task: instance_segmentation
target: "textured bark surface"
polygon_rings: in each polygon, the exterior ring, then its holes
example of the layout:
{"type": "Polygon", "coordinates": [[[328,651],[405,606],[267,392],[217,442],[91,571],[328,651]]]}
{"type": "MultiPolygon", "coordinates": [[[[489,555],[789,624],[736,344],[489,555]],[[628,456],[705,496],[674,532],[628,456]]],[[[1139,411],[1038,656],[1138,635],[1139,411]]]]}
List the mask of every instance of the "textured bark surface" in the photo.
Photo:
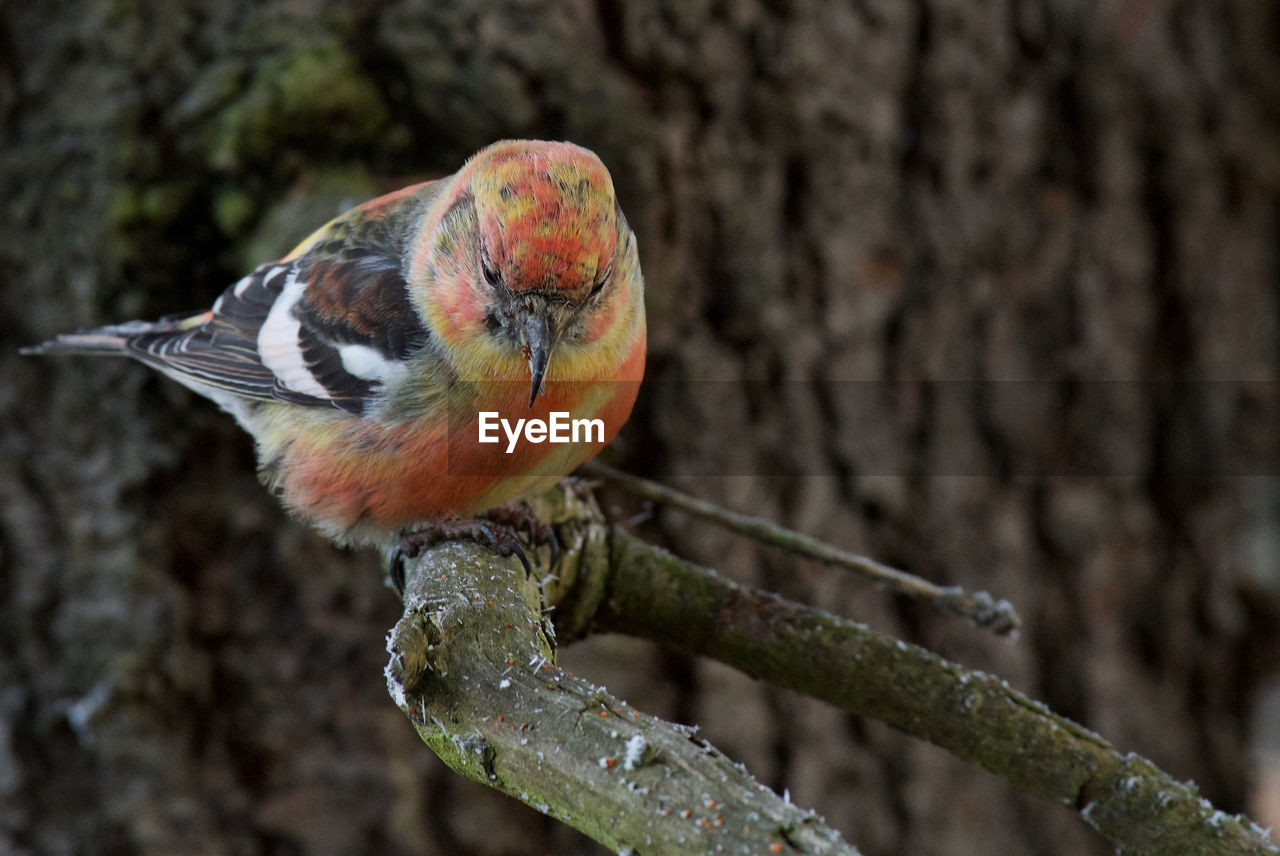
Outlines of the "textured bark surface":
{"type": "MultiPolygon", "coordinates": [[[[199,308],[252,263],[283,251],[344,204],[426,175],[445,174],[487,141],[514,135],[572,139],[601,153],[639,238],[648,287],[651,363],[639,406],[615,462],[920,573],[1013,598],[1028,626],[1012,644],[669,514],[639,531],[729,575],[885,628],[992,673],[1201,788],[1221,809],[1245,809],[1249,703],[1280,657],[1280,490],[1276,457],[1280,203],[1280,20],[1269,4],[1250,2],[707,2],[96,2],[0,5],[0,389],[0,849],[23,853],[596,853],[597,845],[453,774],[423,749],[382,686],[383,636],[400,611],[372,555],[343,553],[286,520],[254,478],[251,446],[225,415],[164,380],[126,363],[18,360],[13,348],[76,326],[199,308]],[[1062,381],[1051,389],[954,381],[1062,381]]],[[[690,723],[758,777],[821,813],[865,853],[1108,853],[1084,826],[931,747],[727,671],[617,638],[566,649],[565,662],[643,710],[690,723]]]]}

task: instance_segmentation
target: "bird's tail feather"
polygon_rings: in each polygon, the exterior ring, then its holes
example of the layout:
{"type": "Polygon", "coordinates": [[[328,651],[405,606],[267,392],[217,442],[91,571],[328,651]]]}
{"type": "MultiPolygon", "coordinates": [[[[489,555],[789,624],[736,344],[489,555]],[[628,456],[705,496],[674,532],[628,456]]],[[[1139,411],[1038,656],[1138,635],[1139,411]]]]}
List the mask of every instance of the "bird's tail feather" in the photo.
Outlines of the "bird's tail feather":
{"type": "Polygon", "coordinates": [[[74,333],[62,334],[51,340],[39,344],[21,348],[19,353],[23,355],[36,355],[70,353],[83,353],[128,355],[127,343],[130,338],[137,335],[162,329],[160,325],[142,321],[132,321],[124,323],[79,331],[74,333]]]}

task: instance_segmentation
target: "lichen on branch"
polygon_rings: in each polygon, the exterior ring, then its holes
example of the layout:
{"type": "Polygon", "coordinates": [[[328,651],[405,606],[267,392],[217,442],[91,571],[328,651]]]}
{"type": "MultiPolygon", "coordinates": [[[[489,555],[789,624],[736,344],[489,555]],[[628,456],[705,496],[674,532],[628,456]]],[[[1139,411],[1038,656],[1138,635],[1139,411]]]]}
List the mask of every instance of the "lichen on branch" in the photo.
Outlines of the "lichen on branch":
{"type": "Polygon", "coordinates": [[[690,729],[645,714],[601,688],[566,672],[557,665],[545,593],[554,590],[567,598],[582,556],[602,547],[603,528],[578,529],[561,516],[550,516],[570,538],[558,579],[527,577],[515,560],[500,561],[476,544],[445,543],[405,563],[404,614],[388,636],[387,688],[426,744],[454,770],[511,796],[574,827],[620,853],[772,853],[857,854],[824,822],[769,790],[690,729]]]}

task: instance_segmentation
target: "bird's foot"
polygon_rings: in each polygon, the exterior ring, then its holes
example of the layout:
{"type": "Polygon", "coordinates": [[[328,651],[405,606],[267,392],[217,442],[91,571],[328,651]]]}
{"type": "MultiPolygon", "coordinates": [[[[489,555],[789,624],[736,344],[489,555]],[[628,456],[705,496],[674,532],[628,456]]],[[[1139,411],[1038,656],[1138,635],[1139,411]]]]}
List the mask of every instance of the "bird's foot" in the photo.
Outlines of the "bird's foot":
{"type": "Polygon", "coordinates": [[[403,558],[414,558],[424,549],[444,541],[473,541],[487,547],[501,557],[516,556],[524,566],[527,574],[532,572],[532,566],[518,533],[524,533],[532,547],[549,546],[551,553],[551,565],[556,565],[560,554],[559,542],[552,527],[540,520],[532,510],[520,504],[512,504],[497,507],[473,518],[445,518],[424,523],[418,528],[403,534],[396,550],[403,558]]]}
{"type": "Polygon", "coordinates": [[[550,546],[552,567],[557,563],[560,553],[559,542],[552,527],[542,521],[527,506],[512,504],[498,507],[473,518],[447,518],[426,522],[414,530],[404,533],[386,556],[387,568],[392,587],[403,596],[404,585],[404,560],[417,557],[423,550],[436,544],[448,541],[472,541],[487,547],[500,557],[516,556],[523,566],[527,575],[532,573],[532,566],[524,545],[518,535],[523,531],[532,547],[550,546]]]}
{"type": "Polygon", "coordinates": [[[525,550],[515,529],[509,525],[481,517],[471,518],[448,518],[429,522],[403,535],[397,548],[404,558],[415,558],[424,550],[436,544],[448,541],[471,541],[487,547],[500,557],[516,556],[529,574],[532,568],[525,550]]]}

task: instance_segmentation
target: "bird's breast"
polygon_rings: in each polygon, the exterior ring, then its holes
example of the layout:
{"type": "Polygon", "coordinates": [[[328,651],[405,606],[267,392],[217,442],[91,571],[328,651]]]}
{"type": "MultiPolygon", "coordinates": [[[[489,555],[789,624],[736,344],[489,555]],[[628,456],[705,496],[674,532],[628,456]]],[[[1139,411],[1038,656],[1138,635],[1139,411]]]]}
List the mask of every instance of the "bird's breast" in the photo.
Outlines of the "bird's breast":
{"type": "Polygon", "coordinates": [[[546,489],[597,453],[618,433],[633,408],[643,370],[643,339],[611,379],[576,382],[551,380],[530,408],[527,381],[480,382],[412,419],[388,426],[371,419],[348,419],[291,443],[280,471],[286,504],[331,532],[360,530],[371,534],[356,540],[367,540],[441,516],[470,516],[546,489]]]}

